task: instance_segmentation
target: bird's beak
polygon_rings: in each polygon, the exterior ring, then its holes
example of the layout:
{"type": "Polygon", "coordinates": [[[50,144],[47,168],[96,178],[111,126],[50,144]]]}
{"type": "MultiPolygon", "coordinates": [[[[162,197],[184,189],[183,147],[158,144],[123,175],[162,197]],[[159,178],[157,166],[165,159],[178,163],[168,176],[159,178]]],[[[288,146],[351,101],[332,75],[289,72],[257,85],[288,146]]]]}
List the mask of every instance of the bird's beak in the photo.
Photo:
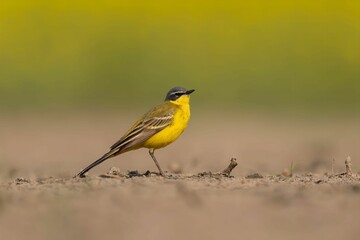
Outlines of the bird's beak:
{"type": "Polygon", "coordinates": [[[192,90],[187,90],[186,93],[186,95],[190,95],[191,93],[195,91],[195,89],[190,89],[192,90]]]}

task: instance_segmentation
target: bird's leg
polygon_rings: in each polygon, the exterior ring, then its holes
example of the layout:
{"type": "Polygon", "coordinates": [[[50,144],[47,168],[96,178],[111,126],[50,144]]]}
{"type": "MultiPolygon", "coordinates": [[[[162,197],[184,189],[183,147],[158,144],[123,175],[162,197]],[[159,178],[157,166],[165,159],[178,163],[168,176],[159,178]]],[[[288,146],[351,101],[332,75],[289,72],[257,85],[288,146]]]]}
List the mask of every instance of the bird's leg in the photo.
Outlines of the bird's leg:
{"type": "Polygon", "coordinates": [[[149,152],[149,153],[156,165],[158,169],[161,176],[165,177],[165,175],[156,159],[154,153],[154,149],[150,149],[149,152]]]}

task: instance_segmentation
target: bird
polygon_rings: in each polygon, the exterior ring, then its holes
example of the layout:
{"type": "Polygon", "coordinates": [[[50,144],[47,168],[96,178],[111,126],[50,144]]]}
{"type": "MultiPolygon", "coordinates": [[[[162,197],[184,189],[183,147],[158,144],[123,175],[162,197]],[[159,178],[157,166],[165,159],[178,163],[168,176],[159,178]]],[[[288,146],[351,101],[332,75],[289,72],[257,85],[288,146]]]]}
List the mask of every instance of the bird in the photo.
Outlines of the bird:
{"type": "Polygon", "coordinates": [[[182,87],[172,87],[167,93],[164,102],[156,106],[146,113],[115,143],[111,146],[109,151],[100,158],[79,172],[75,177],[83,178],[88,171],[108,159],[130,151],[142,148],[147,148],[151,157],[159,171],[160,175],[166,177],[160,166],[154,154],[155,150],[165,147],[175,141],[183,133],[187,126],[190,118],[190,94],[196,90],[194,89],[189,90],[182,87]]]}

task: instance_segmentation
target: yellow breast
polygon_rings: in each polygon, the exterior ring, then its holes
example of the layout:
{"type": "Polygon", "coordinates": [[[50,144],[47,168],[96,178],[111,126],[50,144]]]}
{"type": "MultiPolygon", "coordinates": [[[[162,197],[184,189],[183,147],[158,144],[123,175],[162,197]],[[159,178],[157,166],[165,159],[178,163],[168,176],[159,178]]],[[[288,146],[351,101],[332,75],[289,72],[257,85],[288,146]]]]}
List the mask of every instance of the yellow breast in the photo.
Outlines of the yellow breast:
{"type": "Polygon", "coordinates": [[[187,127],[190,117],[189,96],[183,96],[175,101],[171,101],[171,103],[176,104],[178,108],[175,112],[173,120],[171,124],[144,142],[144,147],[151,149],[156,149],[164,147],[173,142],[180,136],[187,127]]]}

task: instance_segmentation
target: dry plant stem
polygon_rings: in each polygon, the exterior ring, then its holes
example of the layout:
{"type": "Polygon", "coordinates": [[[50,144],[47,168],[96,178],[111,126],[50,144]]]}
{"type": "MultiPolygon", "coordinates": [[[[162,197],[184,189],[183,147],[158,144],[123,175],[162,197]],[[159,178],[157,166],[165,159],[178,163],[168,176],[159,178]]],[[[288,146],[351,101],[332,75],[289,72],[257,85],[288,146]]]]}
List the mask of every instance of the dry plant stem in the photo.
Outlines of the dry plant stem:
{"type": "Polygon", "coordinates": [[[351,158],[352,157],[348,156],[345,161],[346,173],[346,175],[350,176],[352,175],[351,164],[352,166],[351,162],[351,158]]]}
{"type": "Polygon", "coordinates": [[[342,173],[334,175],[337,176],[344,176],[344,175],[352,177],[353,176],[351,166],[352,165],[351,162],[351,158],[352,157],[348,156],[345,161],[345,165],[346,171],[342,173]]]}
{"type": "Polygon", "coordinates": [[[236,158],[232,157],[234,158],[231,158],[230,163],[226,169],[221,172],[221,174],[228,176],[230,176],[232,170],[238,165],[236,161],[236,158]]]}

